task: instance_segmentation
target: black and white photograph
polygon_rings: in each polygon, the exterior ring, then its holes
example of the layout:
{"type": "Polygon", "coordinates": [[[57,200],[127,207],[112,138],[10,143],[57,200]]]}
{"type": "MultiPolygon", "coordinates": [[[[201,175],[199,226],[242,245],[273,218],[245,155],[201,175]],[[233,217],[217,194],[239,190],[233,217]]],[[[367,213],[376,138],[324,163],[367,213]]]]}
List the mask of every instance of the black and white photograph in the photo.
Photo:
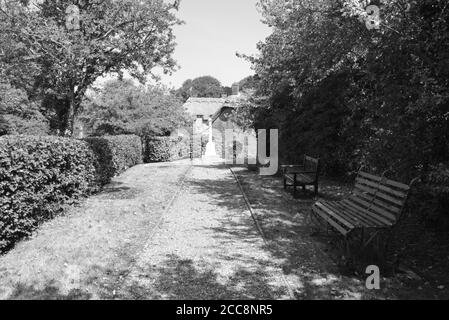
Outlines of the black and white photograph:
{"type": "Polygon", "coordinates": [[[0,0],[0,299],[4,301],[31,300],[168,302],[163,315],[181,318],[273,317],[292,302],[340,300],[449,300],[449,0],[0,0]]]}

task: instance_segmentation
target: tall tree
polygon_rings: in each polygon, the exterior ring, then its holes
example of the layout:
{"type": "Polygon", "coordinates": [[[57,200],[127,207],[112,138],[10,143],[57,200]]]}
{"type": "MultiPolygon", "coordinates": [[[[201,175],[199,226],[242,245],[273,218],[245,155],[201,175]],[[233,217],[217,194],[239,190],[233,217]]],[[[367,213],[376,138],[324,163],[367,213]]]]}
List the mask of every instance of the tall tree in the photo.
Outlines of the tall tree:
{"type": "Polygon", "coordinates": [[[202,76],[192,80],[190,79],[185,81],[182,86],[178,91],[178,95],[182,96],[185,101],[190,97],[208,97],[219,98],[224,94],[224,90],[219,80],[211,76],[202,76]]]}
{"type": "Polygon", "coordinates": [[[0,19],[4,28],[0,40],[0,63],[10,78],[23,80],[17,82],[28,83],[27,90],[33,96],[40,96],[44,107],[54,111],[60,132],[70,134],[73,130],[74,120],[80,109],[80,105],[86,91],[97,78],[108,73],[115,72],[120,74],[126,69],[136,78],[143,81],[148,75],[152,75],[152,69],[157,66],[162,67],[165,73],[171,72],[176,65],[172,57],[175,45],[172,27],[180,22],[173,13],[179,3],[170,4],[162,0],[147,1],[127,0],[60,0],[26,1],[12,0],[0,5],[0,19]]]}
{"type": "Polygon", "coordinates": [[[130,81],[110,80],[99,91],[93,94],[83,102],[83,111],[80,118],[87,126],[88,131],[93,135],[131,133],[139,135],[155,135],[162,136],[167,135],[186,124],[188,117],[184,112],[180,99],[170,93],[164,87],[146,86],[136,85],[130,81]]]}
{"type": "Polygon", "coordinates": [[[250,76],[246,77],[239,82],[239,86],[241,91],[255,91],[258,87],[258,79],[257,75],[252,75],[254,76],[250,76]]]}
{"type": "Polygon", "coordinates": [[[288,136],[298,136],[294,139],[285,139],[284,154],[294,154],[296,149],[318,154],[324,157],[330,172],[340,165],[355,164],[348,168],[341,168],[343,172],[349,169],[355,170],[363,164],[378,172],[393,168],[399,179],[408,180],[420,168],[429,168],[449,158],[447,113],[449,106],[448,84],[449,7],[444,0],[427,0],[423,1],[399,0],[370,1],[379,8],[380,18],[375,28],[368,28],[371,18],[367,11],[367,2],[359,0],[260,0],[260,6],[265,22],[273,28],[273,32],[263,43],[259,44],[260,55],[250,58],[259,77],[259,92],[270,99],[265,108],[255,109],[259,114],[272,116],[254,118],[266,121],[269,126],[274,122],[288,136]]]}
{"type": "Polygon", "coordinates": [[[21,134],[44,135],[48,134],[49,131],[48,122],[42,113],[40,112],[38,103],[31,101],[29,101],[26,92],[22,89],[13,87],[8,80],[1,76],[3,72],[0,72],[0,135],[9,134],[21,134]]]}

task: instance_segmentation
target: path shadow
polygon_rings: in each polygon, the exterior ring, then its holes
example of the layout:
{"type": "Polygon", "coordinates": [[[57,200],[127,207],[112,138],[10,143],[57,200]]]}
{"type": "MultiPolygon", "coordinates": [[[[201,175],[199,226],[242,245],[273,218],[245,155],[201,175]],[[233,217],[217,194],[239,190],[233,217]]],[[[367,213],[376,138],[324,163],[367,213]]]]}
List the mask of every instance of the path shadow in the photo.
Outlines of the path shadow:
{"type": "Polygon", "coordinates": [[[141,272],[149,276],[158,275],[153,282],[149,286],[142,285],[141,281],[135,282],[127,287],[124,292],[122,298],[143,299],[182,300],[251,300],[256,299],[267,300],[272,299],[282,293],[281,290],[276,290],[268,284],[269,274],[260,268],[250,271],[242,269],[237,270],[228,281],[220,281],[220,276],[215,272],[213,267],[207,266],[200,269],[196,265],[192,260],[183,259],[176,255],[169,255],[164,263],[156,268],[149,267],[141,272]]]}
{"type": "Polygon", "coordinates": [[[132,188],[121,182],[117,181],[114,181],[105,186],[104,185],[102,192],[98,195],[98,199],[107,200],[131,200],[136,198],[144,191],[137,188],[132,188]]]}
{"type": "MultiPolygon", "coordinates": [[[[430,297],[435,299],[435,290],[422,290],[425,286],[424,281],[418,282],[399,276],[390,274],[387,269],[381,267],[382,280],[381,291],[369,291],[365,289],[366,269],[367,265],[378,265],[379,261],[374,257],[367,256],[355,264],[347,264],[339,247],[342,238],[337,234],[321,232],[317,234],[312,231],[306,219],[315,200],[295,199],[283,190],[281,179],[270,177],[261,177],[246,170],[238,171],[239,178],[245,190],[267,236],[271,241],[271,251],[276,257],[285,257],[284,271],[294,273],[300,271],[297,267],[306,264],[311,267],[315,267],[324,278],[317,282],[328,283],[324,286],[341,293],[346,292],[345,296],[358,296],[362,299],[378,299],[391,298],[414,299],[418,297],[426,299],[430,297]],[[323,280],[329,276],[332,278],[336,276],[338,280],[328,282],[323,280]]],[[[347,197],[352,189],[352,184],[344,184],[335,181],[323,179],[321,182],[319,199],[332,200],[340,200],[347,197]]]]}
{"type": "MultiPolygon", "coordinates": [[[[366,290],[362,281],[335,263],[329,251],[329,238],[316,239],[311,236],[312,231],[306,222],[307,214],[315,200],[308,197],[304,199],[293,199],[292,195],[284,191],[281,180],[270,177],[262,177],[251,171],[235,169],[236,173],[256,214],[256,219],[261,226],[267,240],[263,248],[272,255],[273,260],[280,261],[279,266],[286,277],[294,278],[297,284],[295,295],[297,299],[362,299],[372,297],[366,290]]],[[[247,210],[246,206],[236,182],[231,175],[227,178],[218,180],[206,179],[188,181],[189,186],[196,192],[208,195],[208,202],[228,210],[247,210]]],[[[248,215],[242,215],[241,219],[235,219],[222,221],[221,225],[212,229],[216,237],[222,241],[230,241],[235,238],[242,242],[251,241],[251,237],[260,237],[252,217],[248,215]]],[[[345,192],[331,184],[321,192],[325,197],[338,199],[345,192]]],[[[211,168],[226,170],[227,166],[204,166],[204,168],[211,168]]],[[[242,257],[234,256],[220,258],[224,259],[238,259],[242,257]]]]}
{"type": "Polygon", "coordinates": [[[59,288],[53,283],[49,282],[45,284],[43,289],[36,289],[35,287],[22,284],[17,284],[15,287],[13,292],[9,296],[8,300],[89,300],[93,296],[89,293],[80,289],[75,289],[71,290],[66,294],[61,293],[59,288]]]}

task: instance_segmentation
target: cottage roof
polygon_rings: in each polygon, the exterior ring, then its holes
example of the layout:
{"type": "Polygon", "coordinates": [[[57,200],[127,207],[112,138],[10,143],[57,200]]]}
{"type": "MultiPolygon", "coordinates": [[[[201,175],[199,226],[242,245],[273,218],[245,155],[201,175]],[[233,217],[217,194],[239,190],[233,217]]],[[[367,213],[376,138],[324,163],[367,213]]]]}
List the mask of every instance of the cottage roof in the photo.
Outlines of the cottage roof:
{"type": "Polygon", "coordinates": [[[186,112],[193,116],[203,116],[204,118],[208,118],[212,116],[224,106],[226,99],[224,98],[194,98],[190,97],[184,105],[186,112]]]}
{"type": "Polygon", "coordinates": [[[217,117],[219,117],[222,111],[226,108],[237,108],[241,106],[240,104],[242,97],[239,95],[233,95],[226,98],[196,98],[190,97],[184,105],[185,111],[194,117],[201,116],[207,119],[211,117],[215,121],[217,117]]]}

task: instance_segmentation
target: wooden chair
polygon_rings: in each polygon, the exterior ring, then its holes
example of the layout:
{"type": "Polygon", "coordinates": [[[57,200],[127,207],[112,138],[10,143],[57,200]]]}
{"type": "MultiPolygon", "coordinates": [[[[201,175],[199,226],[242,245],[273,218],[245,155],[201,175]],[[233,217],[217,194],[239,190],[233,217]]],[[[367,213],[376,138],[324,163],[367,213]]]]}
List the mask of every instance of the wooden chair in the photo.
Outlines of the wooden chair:
{"type": "Polygon", "coordinates": [[[303,164],[299,165],[281,165],[281,168],[283,177],[284,189],[286,189],[289,187],[293,187],[293,193],[296,198],[297,192],[297,186],[301,187],[305,191],[307,186],[314,186],[314,192],[316,196],[318,194],[319,182],[320,160],[306,155],[304,158],[303,164]]]}

